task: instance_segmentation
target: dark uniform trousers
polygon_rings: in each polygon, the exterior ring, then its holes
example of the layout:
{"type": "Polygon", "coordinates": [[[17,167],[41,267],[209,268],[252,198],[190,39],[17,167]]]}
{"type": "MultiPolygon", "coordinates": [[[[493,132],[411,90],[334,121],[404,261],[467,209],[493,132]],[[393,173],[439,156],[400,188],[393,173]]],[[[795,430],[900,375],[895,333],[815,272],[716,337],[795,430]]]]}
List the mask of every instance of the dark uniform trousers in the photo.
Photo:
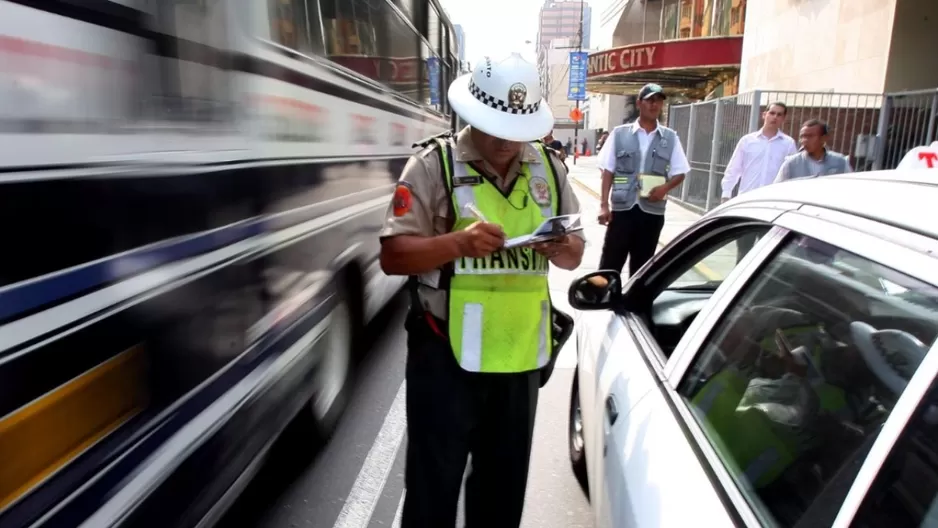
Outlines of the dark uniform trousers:
{"type": "MultiPolygon", "coordinates": [[[[504,374],[471,373],[462,369],[457,362],[448,341],[432,329],[423,314],[416,316],[412,310],[407,319],[406,409],[408,437],[405,482],[406,492],[402,518],[402,528],[443,528],[455,526],[458,500],[468,458],[471,453],[471,471],[466,482],[465,514],[466,528],[517,528],[520,524],[526,488],[540,378],[538,373],[504,374]]],[[[446,330],[445,322],[434,319],[438,328],[446,330]]]]}
{"type": "Polygon", "coordinates": [[[611,211],[611,218],[606,231],[599,269],[615,270],[621,273],[627,258],[629,262],[629,276],[632,276],[654,255],[665,220],[664,214],[658,215],[645,212],[636,204],[630,209],[623,211],[611,211]]]}

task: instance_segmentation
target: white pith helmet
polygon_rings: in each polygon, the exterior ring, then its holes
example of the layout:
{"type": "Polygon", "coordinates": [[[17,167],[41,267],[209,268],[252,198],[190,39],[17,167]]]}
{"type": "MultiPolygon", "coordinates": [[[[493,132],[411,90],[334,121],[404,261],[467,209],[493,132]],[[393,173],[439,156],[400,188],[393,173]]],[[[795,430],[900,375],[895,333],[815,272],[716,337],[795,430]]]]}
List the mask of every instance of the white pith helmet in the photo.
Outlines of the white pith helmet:
{"type": "Polygon", "coordinates": [[[453,109],[469,125],[492,136],[512,141],[527,142],[542,138],[554,128],[554,116],[541,93],[538,72],[535,66],[521,57],[519,53],[514,53],[499,61],[486,56],[477,62],[472,72],[458,78],[449,86],[448,99],[453,109]]]}

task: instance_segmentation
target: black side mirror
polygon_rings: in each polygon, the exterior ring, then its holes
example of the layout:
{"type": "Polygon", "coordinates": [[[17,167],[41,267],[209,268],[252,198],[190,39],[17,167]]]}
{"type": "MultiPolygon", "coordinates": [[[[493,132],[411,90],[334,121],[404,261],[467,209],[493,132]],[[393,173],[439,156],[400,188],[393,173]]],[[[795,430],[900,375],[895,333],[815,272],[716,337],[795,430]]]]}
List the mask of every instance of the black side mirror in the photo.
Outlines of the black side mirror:
{"type": "Polygon", "coordinates": [[[589,273],[573,281],[568,291],[568,300],[571,306],[579,310],[597,310],[610,308],[621,298],[622,290],[622,280],[619,272],[611,270],[601,270],[589,273]]]}

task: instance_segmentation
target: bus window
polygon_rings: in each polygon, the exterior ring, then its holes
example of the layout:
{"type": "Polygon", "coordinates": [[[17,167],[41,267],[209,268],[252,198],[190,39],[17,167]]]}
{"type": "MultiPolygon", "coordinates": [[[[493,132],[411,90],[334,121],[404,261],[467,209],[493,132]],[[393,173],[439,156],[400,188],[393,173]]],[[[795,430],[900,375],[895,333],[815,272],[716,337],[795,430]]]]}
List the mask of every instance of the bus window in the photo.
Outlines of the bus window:
{"type": "Polygon", "coordinates": [[[419,37],[398,11],[385,1],[352,0],[345,2],[321,2],[322,19],[326,34],[326,50],[328,58],[340,65],[378,82],[416,102],[420,101],[418,75],[420,70],[419,37]]]}
{"type": "Polygon", "coordinates": [[[268,0],[270,15],[272,40],[284,46],[304,53],[319,55],[323,54],[323,39],[318,10],[314,8],[308,11],[306,0],[268,0]]]}
{"type": "Polygon", "coordinates": [[[418,26],[418,14],[417,7],[414,0],[392,0],[393,4],[399,8],[414,26],[418,26]]]}
{"type": "Polygon", "coordinates": [[[428,21],[428,30],[427,39],[430,43],[431,49],[435,55],[439,56],[441,53],[441,31],[442,27],[439,15],[435,8],[431,5],[429,10],[428,21]]]}

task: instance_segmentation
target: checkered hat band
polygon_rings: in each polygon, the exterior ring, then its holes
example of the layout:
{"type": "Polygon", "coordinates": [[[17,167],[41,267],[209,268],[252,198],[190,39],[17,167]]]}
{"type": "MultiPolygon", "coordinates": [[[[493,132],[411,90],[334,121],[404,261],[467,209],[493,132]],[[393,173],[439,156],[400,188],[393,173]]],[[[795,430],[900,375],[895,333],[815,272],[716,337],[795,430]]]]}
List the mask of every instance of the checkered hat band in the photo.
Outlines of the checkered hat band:
{"type": "Polygon", "coordinates": [[[539,102],[523,106],[519,108],[511,108],[508,103],[487,93],[477,86],[474,82],[470,82],[469,89],[471,93],[477,100],[490,107],[500,111],[512,114],[532,114],[538,111],[539,106],[539,102]]]}

